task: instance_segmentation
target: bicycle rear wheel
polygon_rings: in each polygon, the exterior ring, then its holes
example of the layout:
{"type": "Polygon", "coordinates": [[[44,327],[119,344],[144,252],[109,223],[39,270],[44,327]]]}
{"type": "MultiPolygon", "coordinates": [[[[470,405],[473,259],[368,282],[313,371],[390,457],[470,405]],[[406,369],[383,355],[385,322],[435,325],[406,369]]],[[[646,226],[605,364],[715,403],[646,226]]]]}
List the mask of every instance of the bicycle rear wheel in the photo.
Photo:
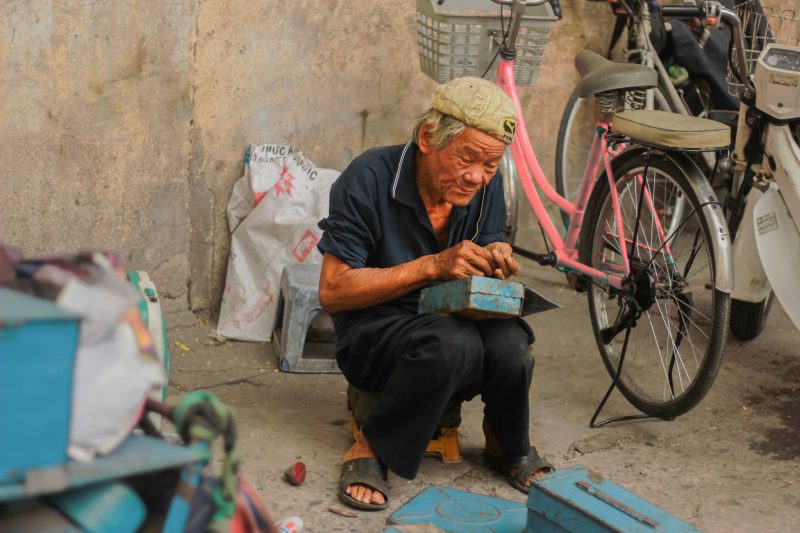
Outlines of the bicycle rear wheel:
{"type": "Polygon", "coordinates": [[[642,310],[632,328],[619,383],[620,392],[637,408],[653,417],[672,418],[687,412],[700,402],[711,386],[719,368],[726,336],[731,296],[716,289],[714,245],[712,239],[719,238],[711,218],[702,207],[705,203],[690,185],[688,176],[666,156],[653,153],[647,166],[641,153],[623,159],[617,166],[614,177],[619,197],[625,241],[621,243],[607,177],[601,176],[588,204],[581,244],[581,260],[599,270],[619,275],[625,271],[620,248],[625,245],[630,257],[631,273],[625,280],[625,290],[616,290],[592,284],[588,291],[590,315],[599,350],[609,374],[615,377],[625,334],[624,329],[614,336],[609,333],[632,308],[642,310]],[[687,204],[679,221],[671,221],[672,212],[658,206],[670,205],[680,198],[687,204]],[[659,233],[656,219],[665,231],[659,233]],[[635,246],[632,251],[635,227],[635,246]]]}

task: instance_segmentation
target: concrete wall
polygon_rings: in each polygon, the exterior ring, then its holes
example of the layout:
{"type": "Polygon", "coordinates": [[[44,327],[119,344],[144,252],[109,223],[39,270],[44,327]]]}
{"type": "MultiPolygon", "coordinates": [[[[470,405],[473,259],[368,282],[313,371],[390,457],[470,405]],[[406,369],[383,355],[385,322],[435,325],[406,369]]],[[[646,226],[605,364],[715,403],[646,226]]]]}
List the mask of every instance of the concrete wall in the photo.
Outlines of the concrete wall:
{"type": "MultiPolygon", "coordinates": [[[[149,270],[162,293],[167,312],[218,309],[229,244],[225,208],[233,184],[242,174],[242,157],[247,143],[286,143],[302,148],[319,166],[340,169],[357,153],[371,146],[400,143],[408,137],[415,116],[426,109],[435,84],[418,70],[414,2],[391,0],[361,2],[353,0],[175,1],[152,0],[103,2],[13,0],[0,6],[0,238],[24,249],[30,256],[76,249],[109,248],[124,252],[132,268],[149,270]]],[[[606,3],[563,0],[565,19],[556,25],[538,86],[522,90],[529,128],[546,171],[552,172],[552,158],[561,111],[577,77],[572,68],[573,53],[587,45],[603,51],[613,21],[606,3]]]]}
{"type": "Polygon", "coordinates": [[[80,2],[18,1],[2,3],[0,16],[0,238],[22,248],[29,256],[81,249],[114,249],[124,253],[133,267],[149,269],[169,302],[168,311],[186,309],[189,239],[189,221],[187,215],[187,165],[189,150],[191,47],[197,7],[191,3],[80,2]]]}

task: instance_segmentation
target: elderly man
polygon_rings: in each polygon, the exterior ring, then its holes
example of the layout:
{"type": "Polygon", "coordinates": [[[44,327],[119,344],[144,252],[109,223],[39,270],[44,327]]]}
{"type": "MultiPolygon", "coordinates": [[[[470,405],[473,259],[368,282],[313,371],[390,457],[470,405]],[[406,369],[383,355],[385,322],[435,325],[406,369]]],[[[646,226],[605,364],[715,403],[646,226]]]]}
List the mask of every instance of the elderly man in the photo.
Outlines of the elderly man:
{"type": "Polygon", "coordinates": [[[478,78],[459,78],[436,89],[431,109],[419,119],[411,141],[405,145],[372,149],[357,157],[334,183],[330,195],[330,215],[319,223],[325,233],[317,247],[324,255],[319,290],[322,307],[332,315],[337,336],[336,356],[339,366],[350,384],[361,389],[380,391],[379,402],[344,457],[339,496],[346,503],[362,509],[384,509],[387,505],[386,468],[407,479],[415,477],[427,446],[448,403],[480,396],[484,405],[485,458],[490,465],[502,472],[513,486],[526,493],[534,476],[552,468],[529,443],[529,394],[533,365],[530,348],[535,336],[522,319],[476,321],[449,315],[417,315],[419,290],[438,282],[479,275],[503,279],[519,273],[519,267],[501,233],[506,217],[502,183],[497,169],[506,146],[512,142],[516,124],[514,104],[495,84],[478,78]]]}

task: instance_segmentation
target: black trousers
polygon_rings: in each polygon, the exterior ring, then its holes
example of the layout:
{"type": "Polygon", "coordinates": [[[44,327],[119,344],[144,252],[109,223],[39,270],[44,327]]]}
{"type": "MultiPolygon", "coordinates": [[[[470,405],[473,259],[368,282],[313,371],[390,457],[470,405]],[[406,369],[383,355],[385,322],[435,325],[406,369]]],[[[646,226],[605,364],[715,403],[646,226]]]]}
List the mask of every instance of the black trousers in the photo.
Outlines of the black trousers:
{"type": "Polygon", "coordinates": [[[363,427],[363,432],[380,459],[396,474],[409,479],[415,478],[428,443],[435,432],[441,417],[450,400],[467,401],[480,394],[484,407],[484,417],[496,435],[505,453],[511,456],[525,456],[529,451],[529,392],[533,368],[530,346],[535,339],[530,328],[522,319],[490,320],[477,321],[449,315],[418,315],[396,308],[383,306],[372,309],[368,317],[353,326],[356,333],[350,345],[338,350],[337,360],[344,375],[351,384],[361,389],[381,391],[379,402],[363,427]]]}

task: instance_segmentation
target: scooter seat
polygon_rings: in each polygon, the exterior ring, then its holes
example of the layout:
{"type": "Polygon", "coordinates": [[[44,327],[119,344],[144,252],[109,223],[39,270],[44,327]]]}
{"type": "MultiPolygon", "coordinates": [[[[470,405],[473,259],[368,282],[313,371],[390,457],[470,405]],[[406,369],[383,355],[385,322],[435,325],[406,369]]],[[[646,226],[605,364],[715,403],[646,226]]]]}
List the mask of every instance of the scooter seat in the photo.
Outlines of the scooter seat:
{"type": "Polygon", "coordinates": [[[731,141],[731,131],[729,126],[717,121],[656,110],[635,110],[618,112],[614,117],[612,130],[616,133],[624,135],[642,144],[671,149],[704,150],[710,151],[728,148],[731,141]]]}

